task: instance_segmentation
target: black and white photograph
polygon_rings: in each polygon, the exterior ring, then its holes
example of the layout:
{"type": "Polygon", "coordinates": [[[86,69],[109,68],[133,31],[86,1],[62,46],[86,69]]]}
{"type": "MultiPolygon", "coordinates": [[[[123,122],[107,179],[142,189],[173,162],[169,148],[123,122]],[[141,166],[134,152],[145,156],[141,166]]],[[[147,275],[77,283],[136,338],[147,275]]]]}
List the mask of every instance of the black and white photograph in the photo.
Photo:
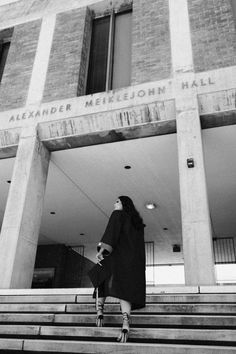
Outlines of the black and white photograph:
{"type": "Polygon", "coordinates": [[[236,354],[236,0],[0,0],[0,354],[72,353],[103,354],[236,354]]]}

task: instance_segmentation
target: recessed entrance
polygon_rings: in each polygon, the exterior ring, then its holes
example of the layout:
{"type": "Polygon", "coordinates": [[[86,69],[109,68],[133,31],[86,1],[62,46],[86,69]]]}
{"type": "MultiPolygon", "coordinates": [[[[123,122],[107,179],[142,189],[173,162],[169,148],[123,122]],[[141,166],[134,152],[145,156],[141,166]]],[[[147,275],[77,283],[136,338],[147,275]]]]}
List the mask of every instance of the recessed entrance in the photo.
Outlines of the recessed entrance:
{"type": "MultiPolygon", "coordinates": [[[[96,246],[103,234],[109,217],[113,209],[114,202],[119,195],[129,195],[134,201],[146,224],[145,233],[145,242],[153,242],[154,248],[153,264],[147,264],[147,279],[149,284],[154,284],[158,282],[158,277],[153,269],[159,267],[158,273],[161,274],[164,268],[174,264],[183,265],[183,258],[181,234],[181,224],[176,134],[161,136],[86,147],[57,152],[53,152],[51,156],[39,242],[41,248],[47,245],[58,247],[61,245],[69,247],[71,257],[74,246],[84,246],[84,256],[87,262],[95,261],[96,246]],[[146,206],[148,202],[153,202],[156,207],[150,210],[146,206]],[[180,252],[173,252],[173,245],[180,245],[180,252]]],[[[52,266],[48,264],[41,267],[52,266]]],[[[75,281],[72,286],[76,286],[75,281]]],[[[82,283],[77,279],[78,283],[82,283]]]]}

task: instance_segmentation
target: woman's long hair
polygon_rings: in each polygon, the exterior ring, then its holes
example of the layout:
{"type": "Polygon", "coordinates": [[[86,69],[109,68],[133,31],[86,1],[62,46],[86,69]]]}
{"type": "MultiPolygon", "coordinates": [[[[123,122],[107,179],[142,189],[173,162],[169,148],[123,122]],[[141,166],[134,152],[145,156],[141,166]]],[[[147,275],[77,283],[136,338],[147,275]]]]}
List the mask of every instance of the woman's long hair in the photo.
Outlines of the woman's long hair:
{"type": "Polygon", "coordinates": [[[145,226],[141,217],[139,213],[136,209],[132,200],[132,199],[127,196],[120,196],[117,198],[119,198],[122,204],[124,212],[125,212],[131,217],[131,221],[134,227],[134,228],[139,229],[144,228],[144,226],[145,226]]]}

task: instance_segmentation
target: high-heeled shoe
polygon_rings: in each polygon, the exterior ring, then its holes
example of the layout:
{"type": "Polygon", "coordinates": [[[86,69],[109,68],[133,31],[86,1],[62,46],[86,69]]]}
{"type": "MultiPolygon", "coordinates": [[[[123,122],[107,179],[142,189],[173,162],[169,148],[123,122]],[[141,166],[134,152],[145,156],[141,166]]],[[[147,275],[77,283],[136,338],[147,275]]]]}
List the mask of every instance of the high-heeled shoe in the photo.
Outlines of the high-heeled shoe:
{"type": "Polygon", "coordinates": [[[103,303],[99,301],[98,301],[97,305],[97,309],[96,324],[97,327],[103,327],[103,317],[104,319],[103,313],[104,307],[104,303],[103,303]]]}
{"type": "Polygon", "coordinates": [[[129,331],[130,329],[129,324],[130,320],[130,316],[127,312],[123,312],[125,313],[122,313],[123,319],[123,323],[122,328],[120,334],[117,339],[118,342],[122,343],[126,343],[128,339],[129,335],[129,331]]]}

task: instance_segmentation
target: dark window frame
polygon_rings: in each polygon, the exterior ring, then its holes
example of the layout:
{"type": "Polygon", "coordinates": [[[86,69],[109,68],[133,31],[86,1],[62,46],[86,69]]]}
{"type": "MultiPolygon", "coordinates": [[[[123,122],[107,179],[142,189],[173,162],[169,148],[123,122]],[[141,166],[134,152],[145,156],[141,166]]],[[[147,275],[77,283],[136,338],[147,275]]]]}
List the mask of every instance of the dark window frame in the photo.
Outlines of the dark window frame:
{"type": "Polygon", "coordinates": [[[93,18],[93,22],[101,20],[109,17],[109,28],[107,52],[106,69],[106,74],[105,81],[104,90],[95,91],[91,88],[92,74],[90,74],[91,70],[91,61],[92,63],[91,55],[92,51],[93,43],[94,23],[92,26],[93,29],[91,35],[90,47],[89,51],[90,51],[88,63],[88,70],[86,80],[86,95],[102,92],[106,92],[113,89],[112,88],[113,74],[114,52],[115,27],[115,19],[116,15],[120,15],[128,13],[132,13],[132,5],[128,4],[126,7],[122,7],[118,10],[113,10],[107,11],[102,15],[96,16],[96,14],[93,18]]]}
{"type": "Polygon", "coordinates": [[[7,39],[1,40],[0,41],[0,84],[2,81],[2,79],[8,56],[11,43],[11,41],[8,37],[7,39]]]}
{"type": "Polygon", "coordinates": [[[217,237],[219,238],[214,237],[213,240],[213,247],[215,264],[235,264],[236,262],[236,248],[235,244],[234,237],[217,237]]]}

